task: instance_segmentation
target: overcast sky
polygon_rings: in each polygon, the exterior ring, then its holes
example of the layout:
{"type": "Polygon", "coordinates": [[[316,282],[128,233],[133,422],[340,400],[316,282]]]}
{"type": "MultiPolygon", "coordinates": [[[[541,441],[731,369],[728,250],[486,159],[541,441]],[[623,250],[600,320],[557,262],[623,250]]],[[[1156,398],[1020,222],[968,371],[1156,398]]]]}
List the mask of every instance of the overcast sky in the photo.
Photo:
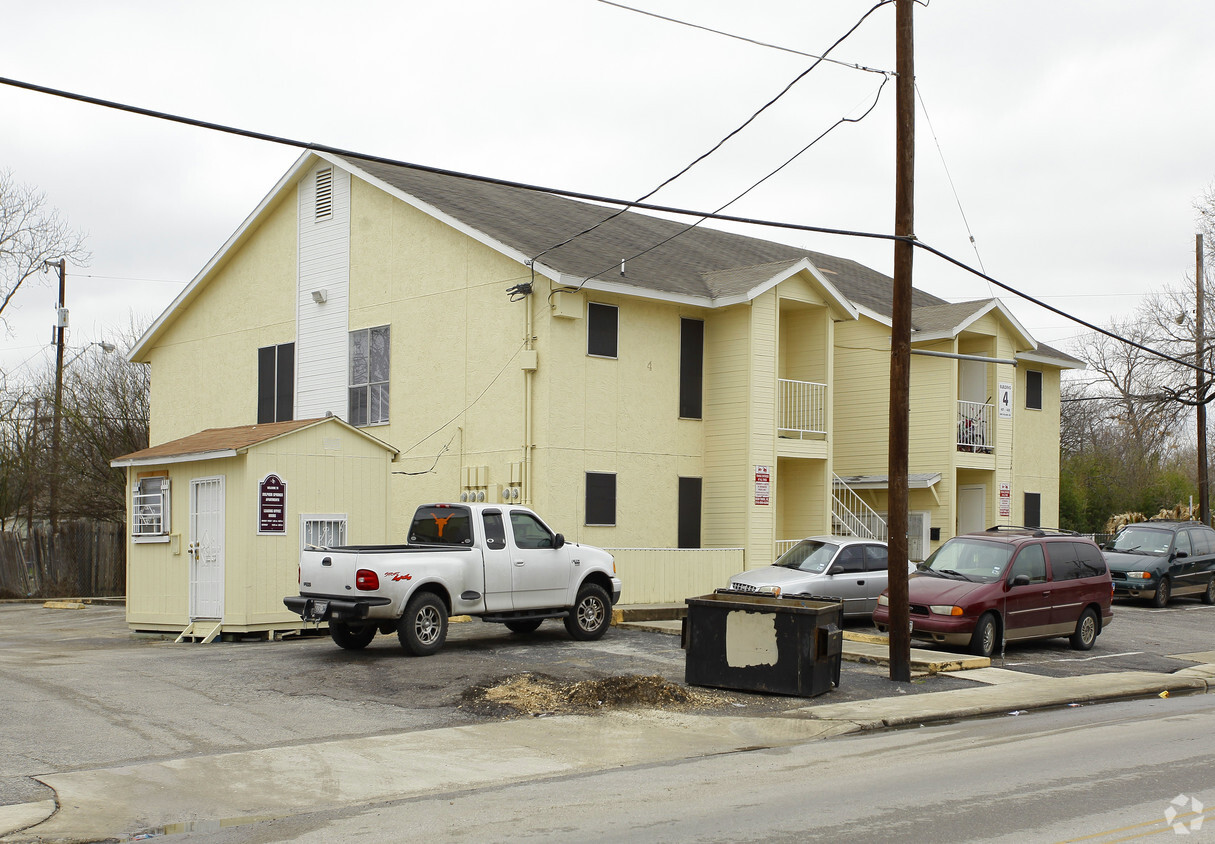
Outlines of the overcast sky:
{"type": "MultiPolygon", "coordinates": [[[[205,3],[48,1],[5,4],[0,76],[171,113],[443,168],[615,197],[639,198],[712,147],[810,66],[810,58],[667,22],[594,0],[347,0],[343,3],[209,0],[205,3]]],[[[1196,198],[1215,180],[1215,114],[1208,95],[1215,78],[1215,3],[1172,0],[933,0],[915,8],[916,76],[924,107],[917,111],[916,233],[920,239],[1049,304],[1098,324],[1132,313],[1145,293],[1193,279],[1196,198]]],[[[291,149],[0,86],[0,167],[37,189],[88,237],[91,265],[68,269],[69,354],[158,315],[209,260],[301,153],[291,149]]],[[[895,91],[890,82],[864,121],[842,125],[726,213],[842,229],[891,232],[893,225],[895,91]]],[[[715,209],[766,175],[842,117],[859,117],[878,96],[883,75],[824,63],[716,153],[654,197],[654,203],[698,209],[715,209]]],[[[867,0],[623,0],[627,5],[805,53],[822,53],[874,5],[867,0]]],[[[1036,339],[1066,349],[1083,329],[917,251],[914,285],[953,302],[999,295],[1036,339]]],[[[55,290],[50,273],[22,291],[6,311],[0,371],[48,365],[55,290]]],[[[831,57],[873,69],[894,69],[894,4],[876,10],[831,57]]],[[[766,229],[738,230],[854,259],[890,274],[893,248],[885,242],[766,229]]]]}

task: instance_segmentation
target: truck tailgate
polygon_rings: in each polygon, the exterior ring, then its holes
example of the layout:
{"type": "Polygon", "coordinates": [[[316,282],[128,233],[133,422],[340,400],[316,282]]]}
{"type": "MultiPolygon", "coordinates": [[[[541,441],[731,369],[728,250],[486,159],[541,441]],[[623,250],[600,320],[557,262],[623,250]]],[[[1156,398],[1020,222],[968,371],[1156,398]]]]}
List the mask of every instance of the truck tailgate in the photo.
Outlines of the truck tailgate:
{"type": "Polygon", "coordinates": [[[354,589],[356,572],[359,564],[359,556],[357,552],[327,550],[305,551],[301,554],[300,588],[301,594],[348,595],[354,589]]]}

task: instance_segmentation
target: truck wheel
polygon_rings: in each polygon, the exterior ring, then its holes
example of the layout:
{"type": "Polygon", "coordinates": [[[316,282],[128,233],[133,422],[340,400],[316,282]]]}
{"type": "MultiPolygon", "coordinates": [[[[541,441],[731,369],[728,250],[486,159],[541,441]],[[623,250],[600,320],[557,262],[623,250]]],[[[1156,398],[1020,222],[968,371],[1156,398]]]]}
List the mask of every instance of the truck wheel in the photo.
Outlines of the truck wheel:
{"type": "Polygon", "coordinates": [[[524,620],[508,621],[504,624],[511,632],[522,634],[528,634],[533,632],[538,629],[541,624],[542,619],[528,619],[524,620]]]}
{"type": "Polygon", "coordinates": [[[592,583],[581,586],[574,606],[570,610],[564,622],[567,630],[571,637],[577,640],[586,641],[596,640],[603,636],[610,623],[610,599],[606,591],[601,586],[592,583]]]}
{"type": "Polygon", "coordinates": [[[360,650],[366,648],[374,638],[377,631],[375,626],[371,624],[353,626],[341,621],[330,621],[329,626],[330,636],[339,647],[349,650],[360,650]]]}
{"type": "Polygon", "coordinates": [[[410,599],[398,625],[398,638],[403,648],[413,656],[428,656],[438,651],[445,642],[448,620],[448,612],[443,600],[432,592],[423,592],[410,599]]]}

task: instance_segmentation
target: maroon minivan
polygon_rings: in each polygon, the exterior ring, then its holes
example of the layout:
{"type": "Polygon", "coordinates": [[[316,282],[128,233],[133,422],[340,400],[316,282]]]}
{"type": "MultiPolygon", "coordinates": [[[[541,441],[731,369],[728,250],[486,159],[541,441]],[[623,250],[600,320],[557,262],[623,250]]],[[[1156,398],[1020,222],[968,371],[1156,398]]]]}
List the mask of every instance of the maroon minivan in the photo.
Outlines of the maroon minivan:
{"type": "MultiPolygon", "coordinates": [[[[1068,636],[1073,649],[1088,650],[1112,617],[1112,580],[1105,561],[1096,543],[1075,533],[1053,529],[996,526],[983,532],[960,535],[944,542],[910,578],[908,584],[912,638],[969,649],[972,654],[990,656],[1001,648],[1002,642],[1068,636]]],[[[889,595],[883,591],[873,616],[874,625],[883,633],[889,630],[889,595]]]]}

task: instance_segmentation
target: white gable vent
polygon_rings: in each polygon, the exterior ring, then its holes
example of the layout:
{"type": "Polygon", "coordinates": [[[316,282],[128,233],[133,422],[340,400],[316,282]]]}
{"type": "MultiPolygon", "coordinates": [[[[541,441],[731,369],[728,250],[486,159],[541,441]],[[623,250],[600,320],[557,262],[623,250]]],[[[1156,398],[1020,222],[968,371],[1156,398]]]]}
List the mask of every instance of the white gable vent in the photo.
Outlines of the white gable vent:
{"type": "Polygon", "coordinates": [[[333,214],[333,168],[326,168],[316,172],[315,216],[315,220],[330,219],[333,214]]]}

